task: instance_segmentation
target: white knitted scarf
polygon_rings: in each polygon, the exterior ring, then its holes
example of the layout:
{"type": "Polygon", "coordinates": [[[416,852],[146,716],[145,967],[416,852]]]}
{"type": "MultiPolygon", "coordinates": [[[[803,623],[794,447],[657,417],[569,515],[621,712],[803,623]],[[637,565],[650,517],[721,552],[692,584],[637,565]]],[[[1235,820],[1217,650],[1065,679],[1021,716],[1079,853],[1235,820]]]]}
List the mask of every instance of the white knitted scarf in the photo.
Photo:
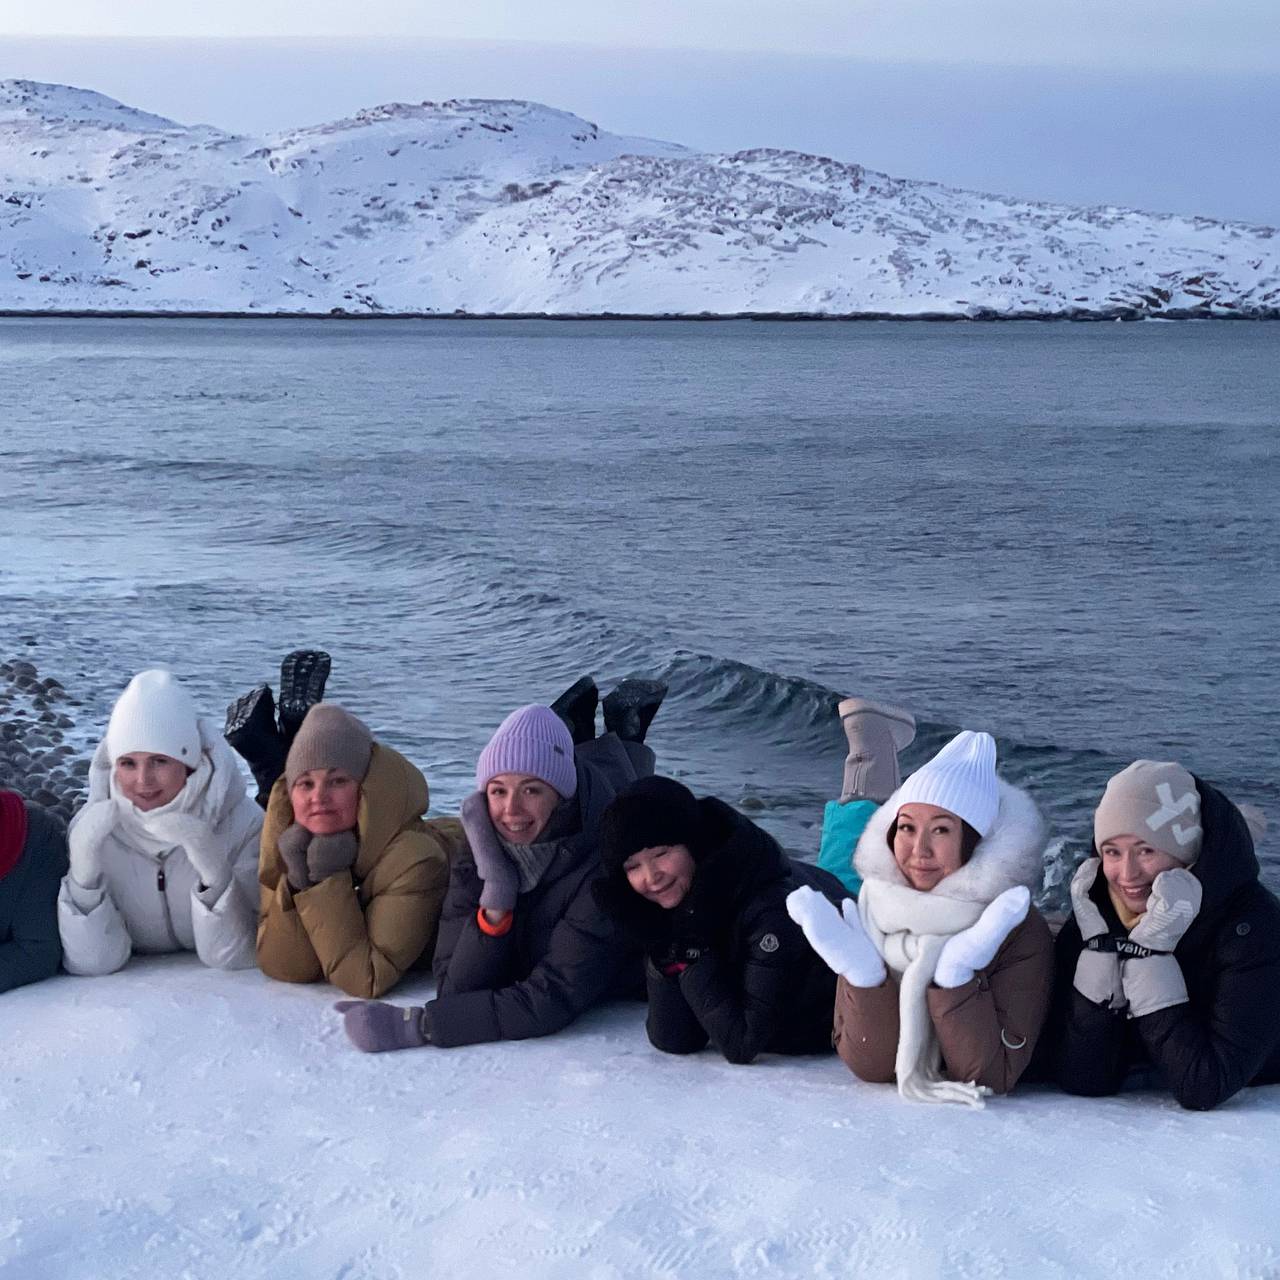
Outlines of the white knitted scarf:
{"type": "Polygon", "coordinates": [[[979,901],[967,901],[880,880],[866,880],[858,897],[858,913],[868,934],[889,969],[899,976],[899,1035],[895,1063],[898,1092],[905,1099],[935,1103],[953,1102],[981,1108],[987,1088],[975,1084],[948,1080],[941,1070],[941,1054],[927,1004],[927,994],[941,950],[948,938],[977,922],[986,904],[979,901]]]}

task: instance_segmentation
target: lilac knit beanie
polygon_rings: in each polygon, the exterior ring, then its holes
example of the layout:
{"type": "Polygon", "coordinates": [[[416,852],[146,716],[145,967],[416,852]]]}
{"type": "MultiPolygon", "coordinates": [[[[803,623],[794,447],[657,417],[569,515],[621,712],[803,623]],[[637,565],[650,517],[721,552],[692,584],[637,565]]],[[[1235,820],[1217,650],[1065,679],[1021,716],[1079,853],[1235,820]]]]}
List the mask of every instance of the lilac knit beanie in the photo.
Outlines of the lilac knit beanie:
{"type": "Polygon", "coordinates": [[[517,709],[504,720],[479,756],[476,772],[476,789],[483,792],[491,778],[503,773],[526,774],[543,780],[565,799],[576,793],[577,782],[573,740],[564,722],[547,706],[534,704],[517,709]]]}

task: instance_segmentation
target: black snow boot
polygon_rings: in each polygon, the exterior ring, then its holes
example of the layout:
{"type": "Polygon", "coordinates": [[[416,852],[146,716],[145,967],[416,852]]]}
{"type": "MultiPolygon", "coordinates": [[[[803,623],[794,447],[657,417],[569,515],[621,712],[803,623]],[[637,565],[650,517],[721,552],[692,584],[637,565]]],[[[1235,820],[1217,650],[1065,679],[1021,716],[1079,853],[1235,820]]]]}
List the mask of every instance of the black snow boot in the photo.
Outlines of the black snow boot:
{"type": "Polygon", "coordinates": [[[274,701],[270,687],[263,683],[228,706],[224,732],[225,739],[249,765],[258,787],[257,802],[265,809],[272,786],[284,769],[287,747],[277,728],[274,701]]]}
{"type": "Polygon", "coordinates": [[[287,745],[291,744],[308,710],[316,703],[322,700],[326,682],[331,670],[331,656],[322,651],[304,649],[291,652],[282,662],[279,689],[279,723],[281,732],[287,745]]]}
{"type": "Polygon", "coordinates": [[[602,704],[605,729],[625,741],[643,743],[648,729],[667,692],[667,685],[661,681],[641,679],[626,679],[619,684],[604,699],[602,704]]]}
{"type": "Polygon", "coordinates": [[[552,710],[559,716],[569,729],[575,746],[595,739],[595,724],[598,701],[598,689],[591,676],[583,676],[550,704],[552,710]]]}

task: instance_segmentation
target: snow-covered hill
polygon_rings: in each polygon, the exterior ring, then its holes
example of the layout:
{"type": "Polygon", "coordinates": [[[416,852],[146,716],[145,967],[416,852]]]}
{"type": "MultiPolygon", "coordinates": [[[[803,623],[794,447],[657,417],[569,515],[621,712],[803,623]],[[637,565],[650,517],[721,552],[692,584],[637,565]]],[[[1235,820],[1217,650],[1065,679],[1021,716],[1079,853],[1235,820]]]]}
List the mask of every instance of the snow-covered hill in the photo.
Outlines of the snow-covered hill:
{"type": "Polygon", "coordinates": [[[922,315],[1280,315],[1280,237],[1273,228],[1127,210],[1032,203],[896,178],[825,158],[773,150],[701,155],[674,144],[612,135],[571,114],[523,101],[468,100],[376,107],[346,119],[262,140],[177,124],[88,91],[25,81],[0,81],[0,311],[688,314],[780,313],[922,315]]]}

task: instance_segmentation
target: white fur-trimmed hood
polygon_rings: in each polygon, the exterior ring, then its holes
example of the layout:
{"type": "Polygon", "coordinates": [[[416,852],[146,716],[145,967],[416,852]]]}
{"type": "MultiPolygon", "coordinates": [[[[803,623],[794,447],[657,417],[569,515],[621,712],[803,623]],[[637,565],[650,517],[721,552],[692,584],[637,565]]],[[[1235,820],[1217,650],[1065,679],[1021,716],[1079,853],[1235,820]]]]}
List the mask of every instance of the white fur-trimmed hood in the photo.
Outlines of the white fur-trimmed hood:
{"type": "MultiPolygon", "coordinates": [[[[990,833],[979,842],[969,862],[935,886],[931,893],[963,901],[988,903],[1008,888],[1023,885],[1034,893],[1040,886],[1044,868],[1044,852],[1048,842],[1048,827],[1033,799],[1028,793],[998,777],[998,810],[990,833]]],[[[864,881],[875,880],[898,885],[908,885],[887,843],[888,830],[896,818],[900,805],[896,791],[871,817],[857,844],[853,865],[864,881]]]]}

